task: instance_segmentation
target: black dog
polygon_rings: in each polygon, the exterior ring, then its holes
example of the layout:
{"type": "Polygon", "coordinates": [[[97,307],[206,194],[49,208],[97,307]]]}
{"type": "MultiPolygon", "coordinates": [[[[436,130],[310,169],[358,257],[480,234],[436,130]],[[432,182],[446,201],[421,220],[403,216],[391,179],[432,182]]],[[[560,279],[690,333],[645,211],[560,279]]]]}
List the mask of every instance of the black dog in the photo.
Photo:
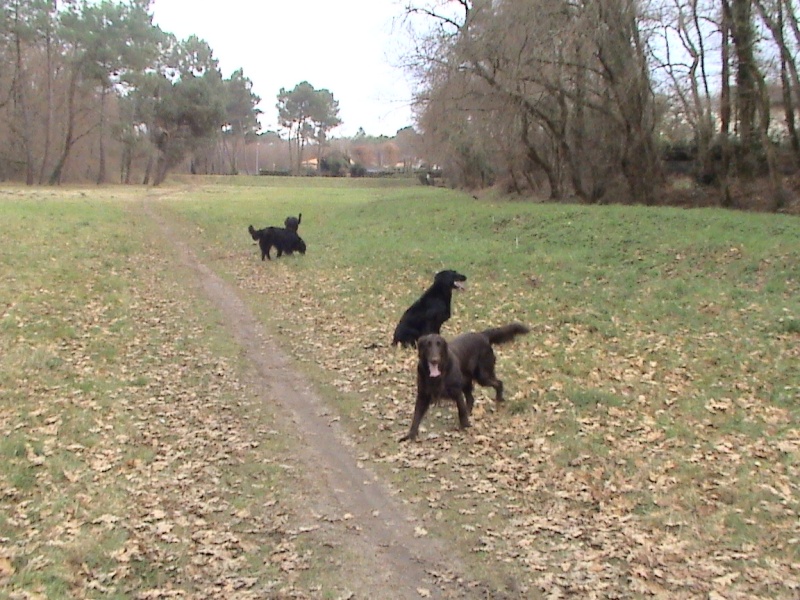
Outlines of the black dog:
{"type": "Polygon", "coordinates": [[[424,335],[432,333],[440,333],[442,324],[450,318],[451,314],[452,289],[463,289],[467,277],[453,270],[444,270],[435,275],[433,284],[425,291],[421,297],[408,308],[402,316],[394,332],[392,345],[414,346],[418,338],[424,335]]]}
{"type": "Polygon", "coordinates": [[[302,213],[299,213],[298,217],[290,216],[286,218],[284,224],[286,229],[292,231],[297,232],[302,218],[302,213]]]}
{"type": "Polygon", "coordinates": [[[530,332],[527,326],[519,323],[513,323],[502,327],[489,329],[482,332],[465,333],[453,338],[449,343],[439,334],[426,335],[418,339],[417,394],[415,407],[410,431],[400,441],[413,440],[417,437],[420,424],[432,402],[440,398],[448,398],[456,401],[461,429],[469,426],[469,416],[474,405],[474,381],[485,387],[493,387],[496,393],[495,402],[503,402],[503,384],[495,375],[496,358],[491,345],[509,342],[519,335],[530,332]]]}
{"type": "Polygon", "coordinates": [[[290,255],[295,251],[305,254],[306,250],[306,245],[296,232],[281,228],[273,227],[268,227],[263,229],[257,230],[250,224],[248,231],[253,239],[258,241],[261,251],[262,262],[266,256],[267,260],[271,260],[270,251],[273,246],[277,249],[277,257],[281,257],[283,253],[290,255]]]}

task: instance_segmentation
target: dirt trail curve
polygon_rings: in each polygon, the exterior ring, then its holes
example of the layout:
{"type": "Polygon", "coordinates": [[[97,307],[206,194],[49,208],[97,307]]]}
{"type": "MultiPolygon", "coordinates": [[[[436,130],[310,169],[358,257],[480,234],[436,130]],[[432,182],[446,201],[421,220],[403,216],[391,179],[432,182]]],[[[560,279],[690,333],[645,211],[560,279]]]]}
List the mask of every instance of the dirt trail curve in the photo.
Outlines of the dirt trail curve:
{"type": "Polygon", "coordinates": [[[165,238],[171,241],[185,265],[196,273],[200,288],[222,313],[228,329],[253,367],[265,402],[276,403],[285,417],[280,426],[300,438],[301,455],[298,460],[308,474],[314,474],[308,483],[316,489],[304,495],[312,505],[307,508],[325,514],[351,515],[346,526],[337,525],[337,542],[347,549],[346,555],[359,558],[343,566],[354,598],[384,599],[455,598],[484,598],[493,596],[482,586],[468,583],[462,566],[454,561],[458,554],[439,540],[416,536],[414,518],[371,471],[357,460],[352,446],[334,418],[333,411],[316,395],[302,376],[292,369],[286,356],[270,338],[232,287],[201,262],[167,218],[149,202],[145,202],[144,212],[157,223],[165,238]]]}

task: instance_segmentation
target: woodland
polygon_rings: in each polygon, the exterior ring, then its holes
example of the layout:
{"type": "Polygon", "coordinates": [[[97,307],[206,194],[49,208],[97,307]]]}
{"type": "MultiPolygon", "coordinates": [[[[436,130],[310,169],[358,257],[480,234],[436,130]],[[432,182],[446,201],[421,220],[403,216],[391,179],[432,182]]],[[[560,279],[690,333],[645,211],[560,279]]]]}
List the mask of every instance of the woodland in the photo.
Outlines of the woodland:
{"type": "Polygon", "coordinates": [[[183,41],[153,25],[151,0],[77,1],[12,0],[4,2],[0,32],[0,52],[5,66],[0,75],[0,179],[34,185],[73,182],[160,184],[170,171],[204,174],[255,173],[361,175],[372,169],[436,172],[448,186],[477,190],[487,188],[554,201],[707,204],[778,211],[796,210],[797,167],[800,160],[800,135],[797,130],[799,24],[794,0],[413,0],[398,9],[399,31],[407,41],[402,62],[416,80],[415,124],[391,138],[373,138],[362,131],[353,139],[335,138],[340,121],[335,93],[303,81],[276,94],[280,131],[260,132],[261,100],[241,68],[225,78],[209,43],[193,35],[183,41]]]}

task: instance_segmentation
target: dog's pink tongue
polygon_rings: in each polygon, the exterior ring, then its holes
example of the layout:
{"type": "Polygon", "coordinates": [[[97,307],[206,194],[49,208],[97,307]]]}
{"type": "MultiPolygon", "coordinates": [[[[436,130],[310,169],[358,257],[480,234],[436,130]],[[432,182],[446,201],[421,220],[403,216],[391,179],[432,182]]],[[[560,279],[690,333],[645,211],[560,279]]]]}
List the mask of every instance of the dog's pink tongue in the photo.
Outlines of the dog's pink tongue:
{"type": "Polygon", "coordinates": [[[441,373],[437,364],[430,362],[429,363],[429,373],[431,377],[439,377],[441,373]]]}

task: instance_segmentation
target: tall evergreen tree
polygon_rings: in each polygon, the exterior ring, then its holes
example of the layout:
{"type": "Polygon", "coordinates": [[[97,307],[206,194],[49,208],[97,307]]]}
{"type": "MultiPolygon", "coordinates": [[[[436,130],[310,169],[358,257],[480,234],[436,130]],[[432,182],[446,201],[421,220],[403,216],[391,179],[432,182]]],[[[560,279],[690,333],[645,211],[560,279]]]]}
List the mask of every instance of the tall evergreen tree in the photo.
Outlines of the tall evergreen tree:
{"type": "Polygon", "coordinates": [[[295,86],[293,90],[289,91],[282,87],[279,93],[277,106],[280,124],[289,130],[290,148],[293,148],[293,169],[299,173],[303,158],[303,151],[309,140],[314,139],[320,141],[325,139],[328,131],[340,124],[338,103],[331,92],[325,89],[317,90],[307,81],[303,81],[295,86]]]}
{"type": "Polygon", "coordinates": [[[186,156],[194,154],[201,149],[210,145],[220,133],[225,121],[225,89],[217,61],[209,45],[195,36],[176,44],[168,71],[172,78],[165,79],[170,83],[157,89],[158,95],[155,99],[153,138],[159,150],[159,164],[153,185],[158,185],[164,181],[169,170],[181,162],[186,156]]]}
{"type": "Polygon", "coordinates": [[[229,163],[229,171],[232,175],[238,172],[237,159],[239,149],[246,141],[247,137],[252,137],[259,131],[258,115],[262,112],[256,107],[261,100],[253,91],[253,84],[244,74],[242,69],[239,69],[232,74],[230,78],[223,81],[225,92],[225,121],[222,139],[229,163]]]}

